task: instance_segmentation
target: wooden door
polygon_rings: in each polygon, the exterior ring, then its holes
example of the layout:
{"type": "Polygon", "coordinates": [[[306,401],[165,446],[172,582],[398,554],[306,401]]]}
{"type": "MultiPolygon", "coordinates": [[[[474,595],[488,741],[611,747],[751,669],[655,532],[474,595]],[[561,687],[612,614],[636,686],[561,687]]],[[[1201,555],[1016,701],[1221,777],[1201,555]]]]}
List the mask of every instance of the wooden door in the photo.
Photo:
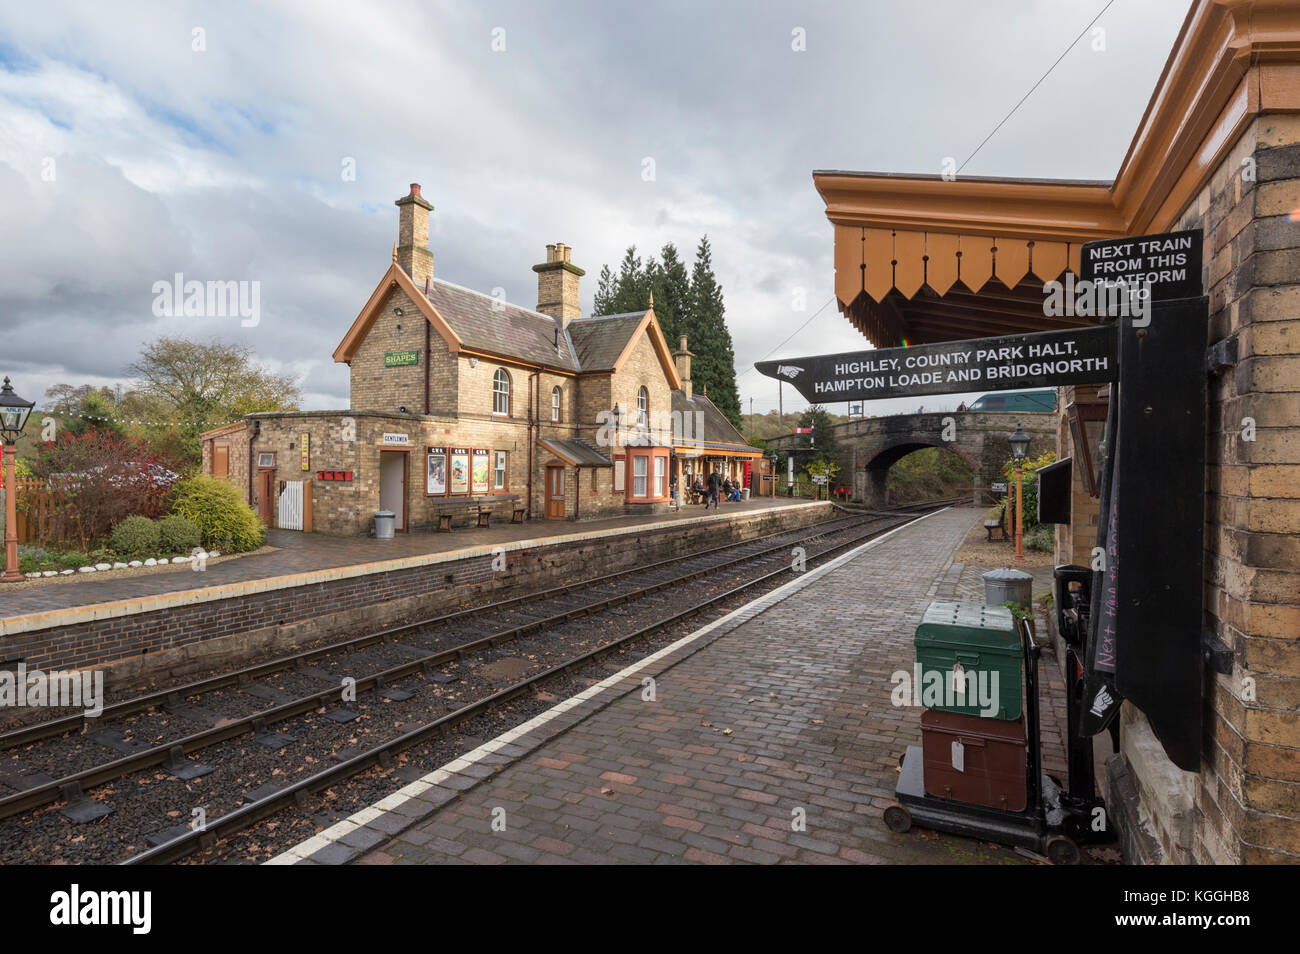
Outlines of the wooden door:
{"type": "Polygon", "coordinates": [[[258,512],[265,526],[274,527],[274,469],[258,469],[258,512]]]}
{"type": "Polygon", "coordinates": [[[564,467],[559,465],[548,465],[546,469],[546,488],[545,511],[544,515],[546,519],[564,519],[566,512],[565,477],[564,467]]]}

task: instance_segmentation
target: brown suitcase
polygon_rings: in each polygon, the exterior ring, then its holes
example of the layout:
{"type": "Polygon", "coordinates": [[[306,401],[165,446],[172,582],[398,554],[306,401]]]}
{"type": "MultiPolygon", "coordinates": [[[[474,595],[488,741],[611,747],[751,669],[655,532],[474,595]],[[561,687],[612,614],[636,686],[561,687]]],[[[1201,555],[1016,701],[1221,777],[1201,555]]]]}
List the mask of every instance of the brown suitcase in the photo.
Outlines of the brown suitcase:
{"type": "Polygon", "coordinates": [[[1027,800],[1027,767],[1026,730],[1024,718],[1008,721],[926,709],[921,715],[924,787],[927,795],[1009,811],[1024,811],[1027,800]]]}

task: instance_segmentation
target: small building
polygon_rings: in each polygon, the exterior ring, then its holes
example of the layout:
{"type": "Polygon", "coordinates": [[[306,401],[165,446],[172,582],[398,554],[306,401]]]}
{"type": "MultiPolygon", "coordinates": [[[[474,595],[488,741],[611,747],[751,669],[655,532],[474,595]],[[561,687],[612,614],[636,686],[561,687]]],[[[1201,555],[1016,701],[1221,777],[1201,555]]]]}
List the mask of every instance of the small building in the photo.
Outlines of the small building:
{"type": "Polygon", "coordinates": [[[280,498],[308,500],[314,530],[344,535],[369,533],[376,511],[392,511],[397,531],[434,528],[448,515],[455,526],[473,523],[483,509],[500,519],[581,519],[662,510],[668,505],[671,476],[707,466],[739,479],[762,451],[750,446],[704,394],[692,394],[686,338],[672,353],[651,307],[639,312],[582,318],[578,293],[584,270],[572,264],[568,245],[547,245],[546,261],[532,267],[539,283],[536,309],[525,308],[435,277],[428,237],[430,205],[416,183],[398,202],[400,226],[391,264],[332,354],[350,368],[350,407],[346,410],[262,413],[202,434],[203,472],[232,482],[270,526],[277,526],[280,498]]]}

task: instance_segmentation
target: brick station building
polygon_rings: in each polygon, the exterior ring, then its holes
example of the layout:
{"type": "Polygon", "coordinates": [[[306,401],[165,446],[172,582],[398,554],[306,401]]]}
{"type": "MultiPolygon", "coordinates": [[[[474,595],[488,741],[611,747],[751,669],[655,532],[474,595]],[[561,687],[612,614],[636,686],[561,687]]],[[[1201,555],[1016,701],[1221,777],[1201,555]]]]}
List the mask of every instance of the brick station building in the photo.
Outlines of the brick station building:
{"type": "Polygon", "coordinates": [[[547,245],[546,261],[534,266],[539,287],[535,311],[435,278],[428,240],[430,204],[415,183],[399,201],[399,230],[391,264],[334,351],[333,359],[350,367],[350,407],[346,410],[256,414],[202,435],[204,473],[230,480],[270,526],[276,525],[279,499],[290,485],[301,482],[312,529],[337,534],[368,533],[377,510],[393,511],[397,530],[436,528],[444,515],[455,525],[473,524],[484,509],[497,519],[579,519],[662,510],[668,505],[670,476],[717,468],[738,478],[742,464],[761,458],[704,394],[693,394],[686,337],[671,351],[651,307],[641,312],[582,318],[578,293],[583,270],[572,264],[566,244],[547,245]]]}
{"type": "MultiPolygon", "coordinates": [[[[1120,717],[1121,752],[1106,762],[1105,794],[1129,861],[1186,863],[1300,863],[1300,220],[1300,4],[1270,0],[1198,0],[1192,5],[1115,180],[1092,182],[839,172],[813,173],[834,230],[835,287],[840,311],[876,346],[889,347],[1074,327],[1092,319],[1045,316],[1043,284],[1078,270],[1082,242],[1196,228],[1204,235],[1203,287],[1209,297],[1210,327],[1206,348],[1235,343],[1235,363],[1210,375],[1204,531],[1204,629],[1232,650],[1231,674],[1205,670],[1202,753],[1199,772],[1173,766],[1140,711],[1127,702],[1120,717]]],[[[1065,387],[1059,401],[1057,455],[1095,461],[1109,388],[1065,387]]],[[[1088,565],[1097,536],[1098,498],[1083,466],[1075,466],[1071,523],[1057,529],[1056,562],[1088,565]]]]}

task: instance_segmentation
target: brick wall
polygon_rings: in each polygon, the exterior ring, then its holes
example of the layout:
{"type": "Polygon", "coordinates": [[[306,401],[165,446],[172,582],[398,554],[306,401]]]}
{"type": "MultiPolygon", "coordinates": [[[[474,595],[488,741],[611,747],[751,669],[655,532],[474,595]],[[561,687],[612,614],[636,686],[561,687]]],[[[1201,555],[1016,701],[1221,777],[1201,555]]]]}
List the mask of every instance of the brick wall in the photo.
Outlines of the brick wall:
{"type": "Polygon", "coordinates": [[[113,688],[125,685],[147,673],[187,674],[219,660],[224,665],[238,665],[246,655],[324,636],[350,635],[449,610],[485,597],[500,598],[633,567],[691,551],[746,540],[763,533],[809,525],[830,515],[827,507],[810,506],[768,515],[738,515],[728,520],[678,528],[644,529],[562,544],[544,545],[508,551],[505,571],[493,572],[491,554],[267,591],[13,635],[5,638],[5,657],[43,670],[107,667],[113,688]]]}
{"type": "MultiPolygon", "coordinates": [[[[420,414],[424,410],[426,319],[416,304],[400,287],[394,285],[378,317],[356,351],[350,365],[350,407],[356,409],[395,412],[404,405],[411,414],[420,414]],[[419,354],[417,365],[384,367],[385,354],[399,351],[415,351],[419,354]],[[400,308],[403,314],[399,317],[394,311],[400,308]]],[[[450,354],[442,337],[430,328],[429,343],[431,353],[427,359],[429,372],[430,413],[434,415],[452,415],[456,413],[459,382],[459,364],[455,355],[450,354]]]]}

